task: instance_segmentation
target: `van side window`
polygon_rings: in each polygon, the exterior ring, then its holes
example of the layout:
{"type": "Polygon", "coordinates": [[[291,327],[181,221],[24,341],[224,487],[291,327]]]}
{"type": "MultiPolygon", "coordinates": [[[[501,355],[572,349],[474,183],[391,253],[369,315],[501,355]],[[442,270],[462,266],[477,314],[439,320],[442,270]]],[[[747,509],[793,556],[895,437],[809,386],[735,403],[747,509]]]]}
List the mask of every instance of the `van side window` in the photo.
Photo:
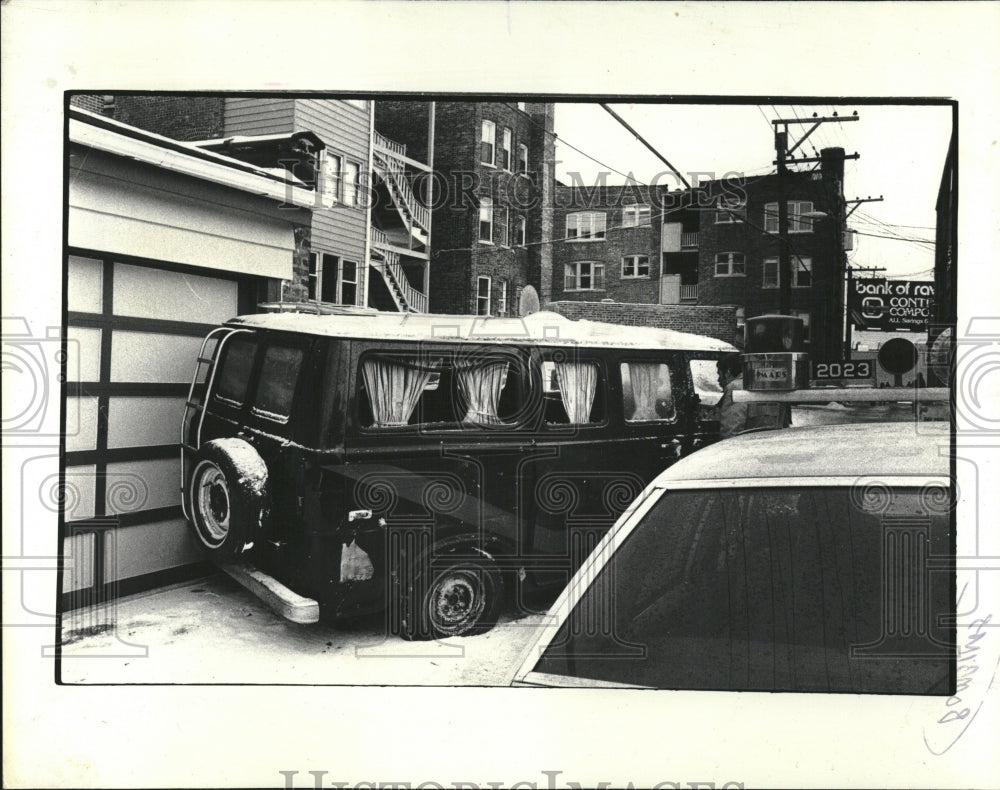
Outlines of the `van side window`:
{"type": "Polygon", "coordinates": [[[271,345],[266,349],[253,406],[255,412],[267,418],[282,422],[287,422],[290,412],[304,352],[302,348],[287,347],[271,345]]]}
{"type": "Polygon", "coordinates": [[[358,399],[369,408],[362,411],[362,426],[377,428],[409,425],[418,402],[426,391],[437,392],[440,387],[440,360],[421,362],[415,359],[369,356],[361,362],[361,379],[364,395],[358,399]]]}
{"type": "Polygon", "coordinates": [[[699,417],[703,420],[718,419],[715,408],[723,394],[723,390],[719,379],[717,362],[715,360],[693,359],[689,363],[693,388],[699,399],[698,403],[699,417]]]}
{"type": "Polygon", "coordinates": [[[241,406],[245,400],[250,376],[257,347],[257,340],[235,339],[224,347],[224,357],[221,363],[215,390],[215,397],[222,400],[241,406]]]}
{"type": "Polygon", "coordinates": [[[359,374],[359,417],[362,428],[380,428],[421,425],[448,428],[503,426],[513,423],[519,408],[519,390],[524,377],[521,363],[511,356],[475,353],[421,360],[415,356],[380,354],[368,355],[362,359],[359,374]]]}
{"type": "Polygon", "coordinates": [[[665,363],[640,361],[621,362],[622,390],[624,411],[626,422],[673,421],[676,416],[669,366],[665,363]]]}
{"type": "Polygon", "coordinates": [[[603,399],[604,383],[600,374],[601,370],[597,364],[589,361],[567,360],[558,353],[542,362],[542,373],[546,424],[563,424],[578,425],[604,422],[605,414],[603,399]]]}

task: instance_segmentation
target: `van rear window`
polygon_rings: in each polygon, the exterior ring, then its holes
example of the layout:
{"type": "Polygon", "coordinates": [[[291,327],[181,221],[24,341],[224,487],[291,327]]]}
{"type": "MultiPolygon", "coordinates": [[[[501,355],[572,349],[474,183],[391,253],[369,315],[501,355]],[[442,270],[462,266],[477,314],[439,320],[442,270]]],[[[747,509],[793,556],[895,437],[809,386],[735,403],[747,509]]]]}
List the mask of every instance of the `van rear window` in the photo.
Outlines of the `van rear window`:
{"type": "Polygon", "coordinates": [[[670,689],[880,693],[941,695],[951,692],[954,652],[948,627],[954,578],[945,561],[951,550],[947,490],[935,496],[930,489],[889,490],[876,502],[845,487],[666,492],[598,574],[534,668],[538,672],[670,689]]]}
{"type": "Polygon", "coordinates": [[[297,381],[304,353],[303,349],[271,345],[266,349],[256,395],[253,403],[254,411],[268,418],[284,422],[290,414],[297,381]]]}
{"type": "Polygon", "coordinates": [[[245,401],[250,376],[257,347],[257,340],[241,339],[234,339],[225,346],[215,389],[215,397],[239,405],[245,401]]]}

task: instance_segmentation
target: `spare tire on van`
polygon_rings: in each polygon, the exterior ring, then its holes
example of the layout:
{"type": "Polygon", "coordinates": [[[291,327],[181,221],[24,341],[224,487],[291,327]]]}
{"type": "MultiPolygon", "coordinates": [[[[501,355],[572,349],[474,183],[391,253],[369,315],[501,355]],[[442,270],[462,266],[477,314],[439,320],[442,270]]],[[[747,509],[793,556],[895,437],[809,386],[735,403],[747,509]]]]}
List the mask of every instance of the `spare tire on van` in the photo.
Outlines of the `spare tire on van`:
{"type": "Polygon", "coordinates": [[[224,562],[249,549],[262,528],[269,511],[270,496],[268,471],[265,463],[251,444],[239,438],[223,438],[207,442],[197,451],[187,487],[188,511],[198,539],[216,561],[224,562]]]}

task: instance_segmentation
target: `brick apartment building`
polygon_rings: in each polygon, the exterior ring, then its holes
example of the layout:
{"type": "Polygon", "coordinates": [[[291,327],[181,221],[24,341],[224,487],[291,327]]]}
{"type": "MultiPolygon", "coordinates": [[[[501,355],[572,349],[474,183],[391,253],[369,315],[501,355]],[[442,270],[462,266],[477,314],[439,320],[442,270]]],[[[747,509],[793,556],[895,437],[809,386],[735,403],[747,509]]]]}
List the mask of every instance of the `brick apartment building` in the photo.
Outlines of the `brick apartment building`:
{"type": "MultiPolygon", "coordinates": [[[[429,273],[430,313],[466,313],[484,315],[517,315],[520,292],[529,283],[538,291],[551,269],[551,254],[554,147],[554,108],[552,104],[505,102],[435,102],[431,161],[435,175],[419,184],[416,190],[431,208],[434,234],[429,273]]],[[[419,138],[426,119],[409,102],[376,102],[376,126],[418,153],[424,152],[419,138]]]]}
{"type": "MultiPolygon", "coordinates": [[[[709,181],[691,190],[669,192],[638,185],[594,188],[558,185],[556,189],[553,301],[617,302],[638,304],[734,306],[739,326],[747,318],[780,310],[778,210],[778,177],[773,174],[737,181],[709,181]]],[[[810,350],[816,358],[839,358],[842,347],[843,317],[843,275],[850,235],[844,233],[843,150],[824,149],[820,168],[812,172],[788,172],[784,193],[789,207],[788,244],[792,266],[790,308],[805,321],[810,350]]]]}

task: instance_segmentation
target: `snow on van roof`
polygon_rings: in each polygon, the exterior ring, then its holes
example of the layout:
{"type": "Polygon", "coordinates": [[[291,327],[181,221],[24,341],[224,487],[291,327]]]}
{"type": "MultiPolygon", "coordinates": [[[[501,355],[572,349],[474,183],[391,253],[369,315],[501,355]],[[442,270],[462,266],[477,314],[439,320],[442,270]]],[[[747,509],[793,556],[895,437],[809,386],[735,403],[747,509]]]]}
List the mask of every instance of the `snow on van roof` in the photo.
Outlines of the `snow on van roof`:
{"type": "Polygon", "coordinates": [[[543,311],[520,318],[501,318],[476,316],[378,312],[349,315],[318,315],[303,313],[264,313],[239,316],[226,323],[230,325],[344,338],[413,341],[426,341],[527,343],[558,346],[563,345],[642,349],[669,349],[693,351],[732,352],[738,350],[728,343],[709,337],[662,328],[625,326],[585,320],[571,320],[555,312],[543,311]]]}

